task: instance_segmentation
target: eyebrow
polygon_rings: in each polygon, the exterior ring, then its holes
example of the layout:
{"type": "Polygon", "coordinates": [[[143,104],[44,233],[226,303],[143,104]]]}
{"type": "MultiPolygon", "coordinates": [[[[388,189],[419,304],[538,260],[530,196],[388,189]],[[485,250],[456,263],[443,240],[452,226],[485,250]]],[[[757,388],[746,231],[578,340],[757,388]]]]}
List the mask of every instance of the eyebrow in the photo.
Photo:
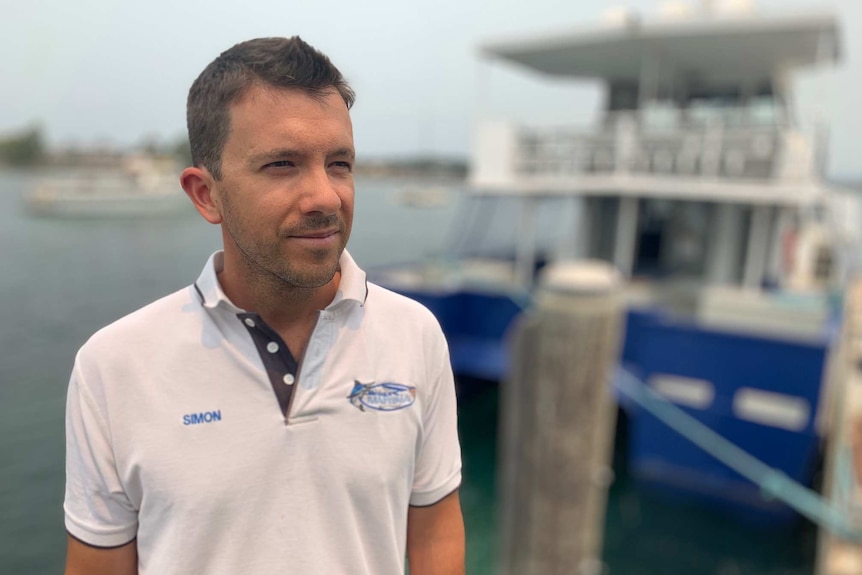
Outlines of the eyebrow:
{"type": "MultiPolygon", "coordinates": [[[[305,155],[305,153],[295,149],[285,148],[272,150],[253,155],[249,159],[250,163],[255,164],[276,161],[283,158],[293,158],[305,155]]],[[[334,150],[327,154],[328,157],[346,157],[352,160],[355,159],[355,153],[353,149],[345,147],[334,150]]]]}
{"type": "Polygon", "coordinates": [[[351,148],[340,148],[330,153],[330,156],[339,157],[347,157],[352,160],[355,159],[355,151],[351,148]]]}

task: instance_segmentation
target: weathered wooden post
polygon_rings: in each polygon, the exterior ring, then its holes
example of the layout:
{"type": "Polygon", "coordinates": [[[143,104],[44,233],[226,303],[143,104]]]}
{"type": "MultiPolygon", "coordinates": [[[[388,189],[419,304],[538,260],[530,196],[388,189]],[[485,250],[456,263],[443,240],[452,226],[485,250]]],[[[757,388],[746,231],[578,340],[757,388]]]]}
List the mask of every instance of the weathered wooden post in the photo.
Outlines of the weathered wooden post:
{"type": "MultiPolygon", "coordinates": [[[[833,504],[846,512],[847,526],[857,532],[862,531],[862,280],[856,280],[845,290],[845,303],[842,339],[831,364],[827,401],[828,407],[826,421],[827,454],[825,468],[824,492],[833,504]]],[[[815,570],[816,575],[856,575],[862,572],[862,542],[858,538],[850,539],[827,529],[820,529],[817,560],[815,570]]]]}
{"type": "Polygon", "coordinates": [[[512,368],[501,392],[500,468],[501,526],[501,575],[596,575],[602,572],[601,553],[607,492],[612,477],[611,460],[616,411],[609,382],[618,353],[622,321],[621,279],[613,267],[603,262],[588,261],[557,264],[546,268],[539,281],[535,309],[518,319],[511,342],[512,368]]]}

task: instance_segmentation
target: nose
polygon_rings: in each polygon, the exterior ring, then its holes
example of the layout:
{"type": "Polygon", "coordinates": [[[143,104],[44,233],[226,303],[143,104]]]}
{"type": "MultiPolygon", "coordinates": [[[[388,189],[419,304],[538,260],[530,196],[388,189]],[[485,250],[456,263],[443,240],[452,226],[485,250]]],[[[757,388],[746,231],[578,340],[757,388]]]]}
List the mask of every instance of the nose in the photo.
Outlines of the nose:
{"type": "Polygon", "coordinates": [[[302,212],[310,214],[317,213],[328,215],[335,214],[342,205],[341,197],[339,193],[339,185],[324,168],[308,170],[302,186],[300,208],[302,212]]]}

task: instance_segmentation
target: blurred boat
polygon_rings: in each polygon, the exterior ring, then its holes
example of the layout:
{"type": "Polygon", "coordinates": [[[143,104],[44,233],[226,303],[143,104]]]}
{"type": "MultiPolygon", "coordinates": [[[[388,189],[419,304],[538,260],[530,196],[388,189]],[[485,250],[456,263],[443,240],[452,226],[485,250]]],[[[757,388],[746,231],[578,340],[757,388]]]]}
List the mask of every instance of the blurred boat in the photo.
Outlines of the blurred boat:
{"type": "Polygon", "coordinates": [[[179,172],[171,160],[160,160],[147,156],[132,156],[125,159],[120,169],[104,168],[73,172],[60,177],[46,178],[39,181],[22,197],[26,208],[34,216],[99,218],[154,217],[176,214],[189,209],[189,203],[178,182],[179,172]]]}
{"type": "MultiPolygon", "coordinates": [[[[482,45],[482,55],[547,76],[598,82],[604,87],[603,112],[596,128],[532,127],[501,121],[478,123],[471,166],[469,200],[446,259],[376,270],[371,279],[424,303],[438,318],[448,338],[453,366],[458,374],[503,382],[507,373],[506,331],[528,303],[536,276],[546,263],[567,258],[609,260],[628,278],[628,315],[621,364],[666,400],[783,475],[811,487],[822,455],[827,369],[841,323],[840,297],[853,267],[860,213],[857,193],[832,187],[824,178],[826,151],[823,127],[804,128],[795,122],[793,78],[807,69],[834,65],[842,57],[839,24],[830,12],[762,14],[746,2],[705,3],[700,10],[672,10],[653,20],[622,12],[596,28],[514,38],[482,45]]],[[[628,418],[629,468],[643,483],[734,512],[746,519],[787,525],[799,518],[791,508],[710,455],[622,396],[618,399],[628,418]]]]}
{"type": "Polygon", "coordinates": [[[445,187],[439,186],[412,186],[401,189],[397,192],[395,198],[398,203],[405,206],[419,208],[441,208],[447,206],[451,200],[451,191],[445,187]]]}

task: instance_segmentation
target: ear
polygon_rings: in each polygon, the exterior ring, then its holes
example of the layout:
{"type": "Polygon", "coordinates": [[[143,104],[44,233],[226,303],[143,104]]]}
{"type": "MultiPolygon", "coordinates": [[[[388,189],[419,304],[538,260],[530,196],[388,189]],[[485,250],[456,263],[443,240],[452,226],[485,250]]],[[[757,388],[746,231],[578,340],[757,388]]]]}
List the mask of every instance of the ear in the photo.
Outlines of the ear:
{"type": "Polygon", "coordinates": [[[206,221],[213,224],[220,224],[222,221],[221,213],[218,205],[214,198],[213,191],[214,178],[206,168],[190,167],[184,169],[180,176],[180,184],[196,208],[206,221]]]}

